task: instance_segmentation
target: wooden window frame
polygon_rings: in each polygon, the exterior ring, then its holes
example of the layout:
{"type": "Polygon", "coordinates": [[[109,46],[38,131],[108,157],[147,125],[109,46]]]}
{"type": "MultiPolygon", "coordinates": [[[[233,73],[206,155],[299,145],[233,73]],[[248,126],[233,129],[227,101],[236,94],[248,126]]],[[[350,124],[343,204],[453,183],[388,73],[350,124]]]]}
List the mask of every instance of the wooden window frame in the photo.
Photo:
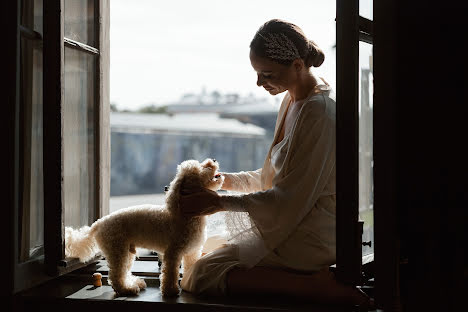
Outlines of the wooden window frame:
{"type": "Polygon", "coordinates": [[[95,77],[96,84],[95,149],[96,183],[95,188],[96,200],[94,220],[109,212],[110,166],[109,77],[109,0],[94,1],[99,15],[95,16],[96,24],[96,49],[63,37],[63,18],[64,0],[43,1],[43,35],[21,24],[21,0],[2,2],[2,22],[6,31],[5,44],[9,46],[5,64],[5,75],[9,77],[4,94],[8,104],[2,119],[5,128],[3,132],[8,158],[5,164],[5,197],[7,209],[4,215],[2,226],[7,241],[8,259],[6,266],[9,272],[4,293],[16,293],[42,283],[84,265],[64,260],[63,213],[64,204],[62,195],[63,177],[62,146],[64,78],[64,46],[99,55],[96,63],[97,67],[95,77]],[[22,37],[28,40],[42,40],[43,54],[43,79],[44,149],[43,161],[44,181],[44,255],[24,261],[20,260],[19,254],[21,250],[20,239],[21,228],[20,221],[22,184],[21,167],[21,143],[20,136],[22,124],[21,118],[20,87],[20,41],[22,37]]]}
{"type": "Polygon", "coordinates": [[[373,73],[375,82],[374,87],[374,105],[373,109],[374,119],[374,211],[375,295],[375,299],[383,309],[393,310],[400,305],[399,282],[400,251],[399,240],[399,230],[397,224],[397,175],[398,169],[396,156],[398,147],[395,129],[397,117],[397,74],[398,66],[396,62],[398,53],[397,33],[395,29],[397,18],[397,4],[391,0],[374,1],[374,20],[372,29],[373,39],[373,73]]]}
{"type": "Polygon", "coordinates": [[[363,285],[363,265],[373,262],[374,253],[362,257],[362,242],[363,222],[359,221],[359,93],[359,41],[373,44],[373,21],[363,17],[359,16],[359,0],[337,0],[336,29],[336,60],[337,76],[336,100],[337,104],[336,113],[336,142],[337,147],[336,156],[337,178],[336,176],[337,199],[336,226],[337,231],[336,244],[336,266],[337,278],[346,284],[355,285],[363,285]]]}
{"type": "MultiPolygon", "coordinates": [[[[15,124],[14,145],[13,154],[14,160],[13,164],[15,176],[13,185],[14,187],[14,200],[11,207],[13,208],[12,222],[13,244],[12,248],[13,266],[13,275],[12,288],[14,292],[31,287],[47,280],[51,278],[44,274],[44,255],[24,260],[21,259],[21,247],[23,235],[22,230],[29,234],[29,229],[22,229],[20,225],[22,222],[20,212],[23,208],[24,183],[24,178],[25,168],[23,168],[23,154],[24,146],[22,146],[23,141],[20,137],[25,126],[30,126],[31,119],[25,120],[23,114],[23,107],[21,107],[21,96],[16,90],[16,95],[12,107],[14,110],[11,114],[11,119],[15,124]]],[[[15,11],[14,18],[8,21],[10,27],[15,25],[17,30],[15,38],[16,44],[15,70],[14,78],[15,85],[14,89],[20,90],[20,85],[19,81],[21,74],[20,64],[21,52],[20,43],[22,38],[29,41],[36,41],[43,42],[43,37],[40,33],[29,27],[22,25],[21,16],[21,1],[15,1],[15,8],[10,8],[10,13],[15,11]]]]}
{"type": "MultiPolygon", "coordinates": [[[[359,277],[361,262],[356,260],[360,254],[357,250],[361,245],[356,243],[358,234],[358,222],[349,222],[349,217],[357,218],[357,156],[348,157],[348,146],[356,155],[357,127],[356,111],[347,112],[357,107],[357,67],[356,58],[359,39],[367,42],[375,33],[374,52],[374,77],[376,81],[374,96],[374,125],[375,251],[376,300],[389,306],[397,295],[398,265],[396,230],[395,199],[396,188],[395,157],[385,152],[396,146],[395,134],[386,130],[395,124],[395,109],[393,105],[396,95],[386,91],[396,90],[396,65],[383,58],[396,50],[396,36],[393,30],[396,9],[391,0],[376,1],[374,7],[374,22],[370,23],[349,12],[357,12],[358,1],[337,0],[337,190],[337,271],[339,279],[352,281],[359,277]],[[349,186],[346,182],[351,182],[351,190],[341,193],[349,186]],[[340,105],[350,99],[351,106],[340,105]],[[350,91],[351,97],[345,90],[352,87],[356,89],[350,91]],[[350,206],[354,209],[342,209],[350,206]]],[[[3,218],[1,230],[7,240],[7,251],[11,251],[7,263],[8,276],[2,286],[6,293],[19,291],[64,273],[57,268],[58,263],[63,260],[63,213],[61,144],[63,87],[63,29],[63,0],[44,1],[44,34],[47,32],[44,55],[44,115],[48,119],[44,127],[44,139],[59,145],[49,150],[44,149],[44,179],[47,192],[45,203],[47,214],[47,224],[52,226],[58,231],[48,231],[45,263],[51,276],[42,275],[44,262],[38,259],[18,264],[19,160],[18,132],[19,122],[19,50],[20,34],[33,38],[38,36],[20,25],[19,15],[20,1],[6,1],[1,4],[4,29],[8,30],[5,35],[5,44],[12,47],[7,49],[4,64],[5,76],[10,77],[3,86],[7,105],[2,120],[2,132],[7,152],[7,159],[2,163],[5,185],[4,191],[7,208],[3,218]]],[[[99,173],[96,189],[100,217],[108,212],[110,156],[109,93],[109,31],[109,14],[100,14],[98,20],[104,27],[98,27],[98,50],[101,55],[98,66],[99,123],[96,144],[99,148],[96,169],[99,173]]],[[[108,0],[99,0],[100,11],[109,8],[108,0]]]]}
{"type": "Polygon", "coordinates": [[[109,117],[110,113],[109,96],[109,0],[103,0],[95,1],[95,11],[99,15],[94,17],[95,21],[95,35],[97,48],[64,37],[64,0],[44,1],[44,104],[44,116],[48,117],[48,122],[44,124],[44,140],[53,147],[44,150],[44,204],[47,208],[44,212],[44,225],[47,230],[44,237],[45,249],[45,262],[47,274],[54,276],[61,275],[85,265],[65,258],[64,249],[64,213],[63,176],[63,115],[64,93],[64,46],[97,56],[97,69],[95,74],[97,113],[95,120],[95,157],[96,161],[95,208],[94,221],[109,212],[110,177],[110,126],[109,117]]]}
{"type": "Polygon", "coordinates": [[[372,269],[374,277],[374,297],[379,306],[392,310],[399,305],[399,245],[396,209],[397,193],[395,156],[397,143],[394,131],[390,131],[396,123],[396,84],[397,78],[395,58],[397,51],[397,40],[394,28],[396,17],[396,4],[390,0],[380,0],[373,3],[373,21],[359,16],[359,0],[337,0],[337,166],[337,278],[346,283],[359,286],[364,262],[361,262],[362,228],[359,222],[352,222],[348,220],[358,220],[358,173],[358,131],[359,119],[358,112],[359,40],[373,45],[373,74],[374,78],[373,111],[374,234],[374,252],[372,256],[372,269]]]}

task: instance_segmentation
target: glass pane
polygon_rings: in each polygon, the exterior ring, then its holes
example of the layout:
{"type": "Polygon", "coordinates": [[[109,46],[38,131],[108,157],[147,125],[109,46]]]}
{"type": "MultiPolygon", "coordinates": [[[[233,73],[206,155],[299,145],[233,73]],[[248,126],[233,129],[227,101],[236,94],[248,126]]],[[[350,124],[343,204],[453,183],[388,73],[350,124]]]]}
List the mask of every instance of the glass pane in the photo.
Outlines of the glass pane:
{"type": "Polygon", "coordinates": [[[373,191],[373,86],[372,63],[372,45],[360,41],[359,46],[359,64],[360,72],[359,87],[360,91],[359,104],[359,215],[360,219],[364,221],[364,229],[362,238],[363,242],[372,242],[372,246],[363,246],[363,255],[368,254],[373,252],[373,202],[374,198],[373,191]]]}
{"type": "Polygon", "coordinates": [[[91,0],[64,0],[64,10],[65,14],[64,19],[64,37],[92,46],[95,46],[95,1],[91,0]]]}
{"type": "Polygon", "coordinates": [[[41,35],[43,32],[43,0],[22,0],[21,3],[21,25],[28,28],[40,33],[41,35]]]}
{"type": "Polygon", "coordinates": [[[95,73],[96,65],[95,56],[65,47],[65,87],[63,116],[64,120],[63,134],[64,156],[64,189],[65,211],[65,226],[79,227],[90,224],[94,219],[95,207],[95,178],[96,174],[95,151],[95,111],[95,73]]]}
{"type": "Polygon", "coordinates": [[[37,42],[30,41],[26,39],[21,39],[21,60],[20,64],[21,68],[21,84],[20,99],[21,103],[22,143],[22,154],[23,184],[21,197],[22,201],[22,208],[20,216],[21,241],[20,246],[20,260],[23,261],[39,256],[43,254],[44,235],[44,226],[43,217],[44,213],[43,196],[43,138],[42,83],[43,79],[42,54],[42,50],[38,47],[37,42]]]}
{"type": "Polygon", "coordinates": [[[373,0],[359,0],[359,15],[370,20],[373,20],[373,0]]]}

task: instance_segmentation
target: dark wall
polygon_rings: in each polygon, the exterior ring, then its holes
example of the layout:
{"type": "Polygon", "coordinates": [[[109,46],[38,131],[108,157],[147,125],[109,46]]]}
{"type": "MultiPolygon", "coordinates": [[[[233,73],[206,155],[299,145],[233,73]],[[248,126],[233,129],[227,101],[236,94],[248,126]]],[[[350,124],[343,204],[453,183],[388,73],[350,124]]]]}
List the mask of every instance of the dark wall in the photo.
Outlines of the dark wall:
{"type": "Polygon", "coordinates": [[[409,262],[401,268],[402,293],[408,311],[457,311],[463,305],[466,309],[466,278],[463,273],[466,269],[468,189],[468,156],[466,148],[468,140],[467,97],[468,85],[468,37],[466,22],[467,5],[462,2],[444,1],[437,5],[420,1],[415,2],[398,1],[395,28],[397,39],[397,55],[387,57],[396,59],[396,83],[395,122],[393,130],[396,137],[396,190],[401,259],[409,262]]]}

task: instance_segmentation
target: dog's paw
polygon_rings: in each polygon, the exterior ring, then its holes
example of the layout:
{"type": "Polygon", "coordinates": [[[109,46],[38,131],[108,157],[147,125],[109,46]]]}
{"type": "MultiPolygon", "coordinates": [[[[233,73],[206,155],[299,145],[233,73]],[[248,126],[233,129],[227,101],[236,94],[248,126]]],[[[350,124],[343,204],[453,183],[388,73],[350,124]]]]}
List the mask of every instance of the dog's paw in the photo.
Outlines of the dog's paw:
{"type": "Polygon", "coordinates": [[[139,288],[141,290],[145,289],[147,286],[146,281],[145,283],[144,279],[140,278],[136,278],[135,282],[136,284],[139,288]]]}
{"type": "Polygon", "coordinates": [[[126,287],[114,288],[115,293],[116,292],[118,296],[134,296],[138,295],[140,291],[140,287],[136,285],[131,285],[133,286],[126,287]]]}
{"type": "Polygon", "coordinates": [[[179,289],[178,285],[166,285],[162,284],[161,286],[161,290],[162,296],[167,297],[174,297],[179,295],[180,293],[180,287],[179,289]]]}

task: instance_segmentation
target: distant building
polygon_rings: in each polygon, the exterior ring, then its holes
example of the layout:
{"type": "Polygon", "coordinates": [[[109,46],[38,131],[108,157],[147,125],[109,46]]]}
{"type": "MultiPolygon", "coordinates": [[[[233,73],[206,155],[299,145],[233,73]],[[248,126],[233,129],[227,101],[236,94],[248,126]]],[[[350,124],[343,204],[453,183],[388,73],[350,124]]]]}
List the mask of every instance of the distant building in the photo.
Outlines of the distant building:
{"type": "Polygon", "coordinates": [[[155,114],[117,113],[113,112],[110,117],[111,129],[111,196],[138,194],[145,194],[162,193],[165,185],[169,184],[175,174],[177,165],[184,160],[189,159],[202,160],[209,157],[219,160],[221,171],[231,171],[252,170],[262,167],[271,140],[266,137],[267,131],[260,127],[230,118],[222,118],[217,114],[177,114],[173,115],[155,114]]]}
{"type": "Polygon", "coordinates": [[[177,102],[171,103],[167,106],[167,112],[171,114],[190,113],[218,113],[223,118],[237,119],[245,124],[254,124],[266,130],[266,136],[273,137],[274,129],[279,105],[270,98],[264,97],[256,97],[252,94],[245,96],[240,96],[237,94],[221,94],[215,91],[208,93],[203,91],[199,94],[186,94],[180,98],[177,102]]]}
{"type": "Polygon", "coordinates": [[[271,138],[273,138],[276,121],[279,107],[276,105],[274,105],[270,102],[265,101],[263,102],[258,102],[249,104],[239,105],[234,105],[223,111],[220,115],[223,118],[233,118],[247,124],[253,124],[262,128],[266,130],[266,136],[271,138]]]}

